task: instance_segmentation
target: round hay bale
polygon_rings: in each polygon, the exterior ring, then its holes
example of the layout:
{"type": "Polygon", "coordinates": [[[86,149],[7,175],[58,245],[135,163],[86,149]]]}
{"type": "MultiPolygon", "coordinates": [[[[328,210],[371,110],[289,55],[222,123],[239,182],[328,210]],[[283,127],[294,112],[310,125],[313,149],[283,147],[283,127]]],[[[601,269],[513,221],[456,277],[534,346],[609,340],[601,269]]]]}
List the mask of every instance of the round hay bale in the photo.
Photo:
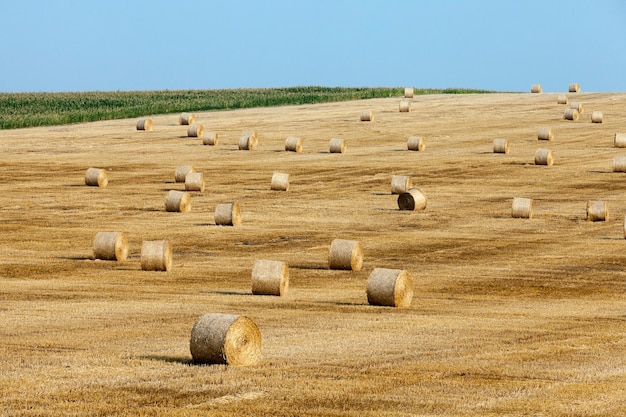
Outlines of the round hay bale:
{"type": "Polygon", "coordinates": [[[367,297],[369,305],[386,306],[404,308],[409,307],[411,303],[413,295],[413,282],[407,271],[401,270],[382,268],[375,268],[368,277],[367,286],[367,297]]]}
{"type": "Polygon", "coordinates": [[[570,108],[566,110],[564,114],[564,119],[567,120],[577,121],[579,118],[580,112],[579,114],[578,110],[571,108],[570,108]]]}
{"type": "Polygon", "coordinates": [[[363,263],[363,250],[361,244],[357,240],[334,239],[331,244],[329,254],[329,269],[338,269],[345,270],[360,271],[363,263]]]}
{"type": "Polygon", "coordinates": [[[214,132],[206,132],[203,137],[203,145],[207,145],[214,146],[218,145],[218,133],[214,132]]]}
{"type": "Polygon", "coordinates": [[[543,140],[552,141],[553,139],[553,133],[551,128],[543,127],[544,128],[539,128],[537,134],[537,139],[539,140],[543,140]]]}
{"type": "Polygon", "coordinates": [[[508,139],[498,138],[494,139],[493,146],[493,153],[497,153],[508,154],[510,149],[510,145],[508,139]]]}
{"type": "Polygon", "coordinates": [[[535,84],[531,85],[531,93],[542,93],[542,88],[541,84],[535,84]]]}
{"type": "Polygon", "coordinates": [[[187,192],[184,191],[170,190],[166,197],[165,207],[167,212],[189,212],[191,209],[191,195],[187,192]]]}
{"type": "Polygon", "coordinates": [[[621,148],[625,148],[626,146],[626,133],[615,133],[614,136],[614,147],[621,148]]]}
{"type": "Polygon", "coordinates": [[[584,105],[582,103],[578,102],[574,102],[570,103],[570,109],[576,109],[580,115],[581,114],[582,114],[584,109],[584,105]]]}
{"type": "Polygon", "coordinates": [[[400,210],[405,210],[414,211],[423,210],[426,208],[427,202],[425,195],[418,189],[412,188],[407,191],[399,194],[397,201],[398,206],[400,210]]]}
{"type": "Polygon", "coordinates": [[[256,324],[250,319],[244,316],[214,313],[208,313],[200,317],[194,324],[191,332],[190,345],[190,351],[194,362],[200,364],[223,364],[235,366],[250,366],[258,363],[261,358],[261,334],[256,324]]]}
{"type": "Polygon", "coordinates": [[[361,112],[360,119],[362,121],[373,121],[373,114],[372,110],[364,110],[361,112]]]}
{"type": "Polygon", "coordinates": [[[193,172],[188,174],[185,178],[185,191],[197,191],[202,192],[205,188],[205,184],[202,172],[193,172]]]}
{"type": "Polygon", "coordinates": [[[285,150],[288,151],[299,153],[302,151],[302,141],[300,137],[289,137],[286,139],[285,146],[285,150]]]}
{"type": "Polygon", "coordinates": [[[330,142],[330,153],[343,153],[347,150],[347,145],[344,139],[338,138],[332,138],[330,142]]]}
{"type": "Polygon", "coordinates": [[[253,150],[257,148],[258,142],[258,136],[256,130],[247,131],[242,134],[239,140],[239,150],[253,150]]]}
{"type": "Polygon", "coordinates": [[[580,84],[576,83],[570,83],[568,87],[568,92],[573,93],[579,93],[580,91],[580,84]]]}
{"type": "Polygon", "coordinates": [[[289,173],[284,173],[274,172],[271,181],[271,190],[276,191],[289,191],[289,173]]]}
{"type": "Polygon", "coordinates": [[[391,182],[391,194],[400,194],[409,190],[412,186],[412,181],[409,176],[393,175],[391,182]]]}
{"type": "Polygon", "coordinates": [[[425,145],[424,140],[421,136],[410,136],[407,141],[407,149],[411,151],[422,151],[425,149],[425,145]]]}
{"type": "Polygon", "coordinates": [[[399,112],[410,112],[411,108],[411,102],[406,100],[401,100],[399,106],[399,112]]]}
{"type": "Polygon", "coordinates": [[[602,201],[588,201],[586,210],[587,212],[587,221],[608,221],[609,219],[608,206],[606,202],[602,201]]]}
{"type": "Polygon", "coordinates": [[[404,98],[413,98],[414,94],[414,88],[404,88],[404,98]]]}
{"type": "Polygon", "coordinates": [[[172,248],[170,244],[167,240],[161,240],[159,241],[143,241],[141,251],[141,268],[145,271],[168,271],[171,269],[172,261],[172,248]]]}
{"type": "Polygon", "coordinates": [[[128,244],[126,236],[120,232],[98,232],[95,237],[93,247],[94,259],[107,260],[126,261],[128,254],[128,244]]]}
{"type": "Polygon", "coordinates": [[[568,103],[568,99],[566,95],[559,95],[557,98],[557,104],[566,104],[568,103]]]}
{"type": "Polygon", "coordinates": [[[191,125],[194,123],[196,115],[192,113],[188,113],[184,112],[179,117],[179,124],[184,125],[191,125]]]}
{"type": "Polygon", "coordinates": [[[288,289],[289,279],[289,272],[287,264],[281,261],[265,260],[258,260],[253,264],[252,275],[252,293],[255,295],[268,295],[281,296],[285,295],[288,289]]]}
{"type": "Polygon", "coordinates": [[[626,156],[620,155],[622,156],[614,156],[613,159],[613,172],[626,172],[626,156]]]}
{"type": "Polygon", "coordinates": [[[192,166],[186,165],[182,165],[184,166],[180,166],[176,167],[175,172],[175,182],[179,183],[181,182],[185,182],[186,176],[190,173],[195,172],[195,170],[192,166]]]}
{"type": "Polygon", "coordinates": [[[216,225],[229,226],[239,226],[241,223],[241,214],[239,204],[235,202],[231,203],[227,203],[217,204],[214,215],[216,225]]]}
{"type": "Polygon", "coordinates": [[[592,114],[591,119],[592,123],[602,123],[603,121],[603,113],[600,111],[593,111],[592,114]]]}
{"type": "Polygon", "coordinates": [[[202,124],[193,124],[188,126],[187,133],[188,137],[195,137],[202,138],[204,134],[204,128],[202,124]]]}
{"type": "Polygon", "coordinates": [[[151,118],[145,118],[143,119],[139,119],[136,124],[136,129],[138,130],[150,132],[153,128],[153,122],[151,118]]]}
{"type": "Polygon", "coordinates": [[[533,200],[528,198],[524,198],[514,197],[512,204],[512,209],[511,213],[513,218],[522,218],[531,219],[533,215],[533,200]]]}
{"type": "Polygon", "coordinates": [[[106,187],[108,184],[108,175],[106,171],[102,169],[96,168],[87,168],[85,175],[85,184],[88,186],[106,187]]]}
{"type": "Polygon", "coordinates": [[[626,240],[626,217],[625,215],[623,226],[624,237],[626,240]]]}
{"type": "Polygon", "coordinates": [[[543,149],[538,149],[535,153],[535,165],[543,165],[552,166],[554,162],[553,152],[551,150],[543,149]]]}

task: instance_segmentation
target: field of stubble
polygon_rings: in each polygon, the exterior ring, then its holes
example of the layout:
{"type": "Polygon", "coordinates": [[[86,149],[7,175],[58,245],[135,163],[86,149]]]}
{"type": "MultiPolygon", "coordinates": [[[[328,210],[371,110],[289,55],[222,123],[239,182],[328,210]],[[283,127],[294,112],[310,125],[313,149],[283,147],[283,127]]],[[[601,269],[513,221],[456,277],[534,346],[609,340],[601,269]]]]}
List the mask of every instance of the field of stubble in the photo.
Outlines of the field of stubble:
{"type": "Polygon", "coordinates": [[[612,172],[612,157],[626,152],[613,146],[613,134],[626,130],[626,93],[581,93],[568,96],[586,107],[579,121],[565,121],[555,93],[535,94],[439,95],[414,97],[410,114],[398,112],[399,97],[327,104],[196,113],[198,123],[220,135],[218,146],[205,146],[178,124],[178,115],[154,115],[154,132],[136,132],[134,119],[40,128],[0,131],[0,409],[3,416],[139,415],[198,416],[262,415],[289,416],[499,416],[503,415],[612,416],[626,413],[626,290],[624,219],[626,212],[626,174],[612,172]],[[262,362],[250,367],[192,365],[188,339],[196,318],[210,311],[250,316],[263,334],[262,362]],[[413,278],[415,294],[409,309],[368,306],[365,289],[368,274],[376,267],[406,269],[413,278]],[[252,296],[249,274],[257,259],[285,260],[290,270],[290,292],[284,297],[252,296]],[[177,165],[190,165],[204,173],[206,191],[193,193],[191,213],[167,213],[164,208],[167,190],[185,188],[173,178],[177,165]],[[358,239],[364,247],[364,268],[359,272],[328,270],[328,248],[333,238],[358,239]],[[130,257],[124,262],[93,260],[92,244],[98,231],[122,231],[129,237],[130,257]],[[400,211],[389,187],[392,175],[409,175],[428,200],[427,209],[419,212],[400,211]],[[173,268],[167,273],[140,270],[141,241],[168,239],[173,248],[173,268]],[[238,201],[244,223],[238,227],[215,226],[213,212],[217,204],[238,201]],[[609,222],[587,222],[585,209],[589,199],[608,202],[609,222]],[[107,169],[110,184],[105,188],[84,186],[84,173],[89,166],[107,169]],[[512,197],[534,198],[533,219],[511,218],[512,197]],[[256,128],[260,144],[254,152],[237,150],[240,134],[256,128]],[[289,192],[270,191],[270,179],[275,171],[290,173],[289,192]],[[555,166],[534,166],[534,153],[539,147],[554,150],[555,166]],[[423,152],[407,152],[406,143],[410,135],[423,135],[427,146],[423,152]],[[507,138],[512,146],[508,156],[491,152],[494,138],[507,138]],[[303,153],[284,152],[287,136],[301,136],[303,153]],[[338,137],[347,141],[345,154],[329,154],[329,140],[338,137]],[[550,126],[555,134],[553,142],[538,142],[536,129],[550,126]],[[590,123],[592,110],[603,111],[603,124],[590,123]],[[358,120],[363,109],[374,111],[372,123],[358,120]]]}

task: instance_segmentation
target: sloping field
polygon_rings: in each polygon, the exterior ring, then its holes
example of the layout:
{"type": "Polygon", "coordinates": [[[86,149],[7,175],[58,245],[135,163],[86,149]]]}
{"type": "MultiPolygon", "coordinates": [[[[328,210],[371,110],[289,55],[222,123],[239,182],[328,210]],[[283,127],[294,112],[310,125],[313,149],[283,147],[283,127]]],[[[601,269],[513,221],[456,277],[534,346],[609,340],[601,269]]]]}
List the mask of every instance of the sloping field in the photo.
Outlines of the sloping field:
{"type": "Polygon", "coordinates": [[[1,131],[0,182],[0,409],[5,416],[132,415],[204,416],[208,415],[343,416],[498,416],[503,415],[614,416],[626,413],[626,288],[624,222],[626,211],[626,174],[612,172],[612,158],[626,151],[612,146],[614,133],[626,130],[626,94],[571,93],[568,99],[585,104],[579,121],[562,120],[566,106],[557,104],[557,93],[533,94],[439,95],[415,97],[410,113],[398,112],[399,97],[314,105],[197,113],[197,121],[220,135],[218,146],[204,146],[198,138],[188,138],[176,115],[153,116],[154,132],[135,131],[135,119],[54,127],[1,131]],[[263,336],[262,362],[252,367],[193,366],[188,341],[194,321],[208,311],[244,315],[255,321],[263,336]],[[415,294],[409,309],[368,306],[365,281],[375,266],[407,270],[413,278],[415,294]],[[251,295],[251,268],[257,259],[282,260],[290,266],[290,289],[285,297],[251,295]],[[177,165],[190,165],[204,173],[206,191],[193,193],[191,213],[168,213],[164,207],[167,190],[185,188],[173,178],[177,165]],[[364,247],[364,266],[360,272],[328,270],[329,245],[334,238],[358,239],[364,247]],[[92,244],[98,231],[122,231],[129,237],[130,257],[124,262],[93,260],[92,244]],[[425,211],[400,211],[390,188],[392,175],[408,175],[429,200],[425,211]],[[174,252],[171,272],[141,271],[141,241],[169,239],[174,252]],[[236,227],[215,226],[215,205],[234,201],[240,203],[243,225],[236,227]],[[533,198],[535,216],[529,220],[510,217],[513,197],[533,198]],[[586,221],[586,205],[589,200],[607,201],[610,216],[607,222],[586,221]],[[86,168],[106,168],[110,184],[105,188],[84,186],[86,168]],[[237,150],[242,131],[257,129],[260,145],[253,151],[237,150]],[[289,192],[270,191],[270,179],[275,171],[290,173],[289,192]],[[554,166],[535,166],[533,157],[538,147],[554,150],[554,166]],[[427,146],[423,152],[407,152],[407,138],[422,134],[427,146]],[[284,152],[286,137],[296,135],[303,139],[302,153],[284,152]],[[493,139],[506,137],[512,146],[509,155],[492,153],[493,139]],[[343,154],[329,153],[330,138],[345,138],[348,150],[343,154]],[[537,141],[539,127],[552,127],[553,142],[537,141]],[[590,123],[593,109],[603,111],[603,124],[590,123]],[[374,121],[359,121],[363,109],[372,109],[374,121]]]}

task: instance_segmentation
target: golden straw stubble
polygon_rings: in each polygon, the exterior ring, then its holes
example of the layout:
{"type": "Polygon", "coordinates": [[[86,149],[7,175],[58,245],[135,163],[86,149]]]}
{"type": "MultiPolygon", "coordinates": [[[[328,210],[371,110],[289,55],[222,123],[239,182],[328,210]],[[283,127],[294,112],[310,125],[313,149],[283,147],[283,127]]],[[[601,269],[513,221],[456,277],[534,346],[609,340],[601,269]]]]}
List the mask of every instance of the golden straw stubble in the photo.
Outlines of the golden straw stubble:
{"type": "Polygon", "coordinates": [[[398,206],[400,210],[407,210],[412,211],[423,210],[426,208],[427,202],[425,195],[417,188],[412,188],[407,191],[399,194],[397,201],[398,206]]]}
{"type": "Polygon", "coordinates": [[[107,260],[126,261],[128,254],[128,243],[125,234],[120,232],[98,232],[94,239],[93,247],[94,259],[107,260]]]}
{"type": "Polygon", "coordinates": [[[108,184],[108,176],[107,172],[103,169],[95,168],[87,168],[85,175],[85,184],[88,186],[106,187],[108,184]]]}
{"type": "Polygon", "coordinates": [[[256,364],[261,360],[261,352],[262,338],[258,326],[248,317],[236,315],[216,313],[208,313],[201,316],[194,324],[191,332],[190,343],[190,351],[194,362],[200,364],[225,364],[233,366],[248,366],[256,364]]]}
{"type": "Polygon", "coordinates": [[[256,260],[253,266],[251,275],[252,287],[252,293],[255,295],[268,295],[281,296],[286,295],[289,283],[289,273],[288,266],[285,262],[269,260],[256,260]]]}
{"type": "Polygon", "coordinates": [[[412,279],[407,271],[394,269],[382,268],[375,268],[368,277],[367,286],[367,298],[370,305],[386,306],[402,308],[410,307],[413,295],[413,283],[412,279]]]}
{"type": "Polygon", "coordinates": [[[329,268],[334,269],[360,271],[363,264],[363,249],[359,241],[342,239],[334,239],[331,244],[329,252],[329,268]]]}
{"type": "Polygon", "coordinates": [[[141,251],[141,268],[145,271],[170,271],[172,264],[172,248],[168,240],[161,240],[159,241],[143,241],[141,251]]]}

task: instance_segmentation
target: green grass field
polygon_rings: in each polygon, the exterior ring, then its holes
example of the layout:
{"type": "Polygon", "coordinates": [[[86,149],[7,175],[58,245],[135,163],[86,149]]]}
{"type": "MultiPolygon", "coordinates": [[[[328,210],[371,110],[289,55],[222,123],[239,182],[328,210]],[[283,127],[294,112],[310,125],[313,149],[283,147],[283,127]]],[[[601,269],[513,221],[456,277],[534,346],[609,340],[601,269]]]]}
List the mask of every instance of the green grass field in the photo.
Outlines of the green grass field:
{"type": "MultiPolygon", "coordinates": [[[[147,115],[173,113],[187,111],[203,111],[333,102],[360,99],[380,98],[403,95],[403,88],[354,88],[309,86],[311,87],[299,87],[259,89],[186,90],[95,92],[48,93],[0,93],[0,129],[9,129],[39,126],[45,126],[94,121],[137,117],[147,115]]],[[[484,93],[488,91],[450,88],[451,89],[415,89],[413,94],[447,94],[484,93]]]]}

